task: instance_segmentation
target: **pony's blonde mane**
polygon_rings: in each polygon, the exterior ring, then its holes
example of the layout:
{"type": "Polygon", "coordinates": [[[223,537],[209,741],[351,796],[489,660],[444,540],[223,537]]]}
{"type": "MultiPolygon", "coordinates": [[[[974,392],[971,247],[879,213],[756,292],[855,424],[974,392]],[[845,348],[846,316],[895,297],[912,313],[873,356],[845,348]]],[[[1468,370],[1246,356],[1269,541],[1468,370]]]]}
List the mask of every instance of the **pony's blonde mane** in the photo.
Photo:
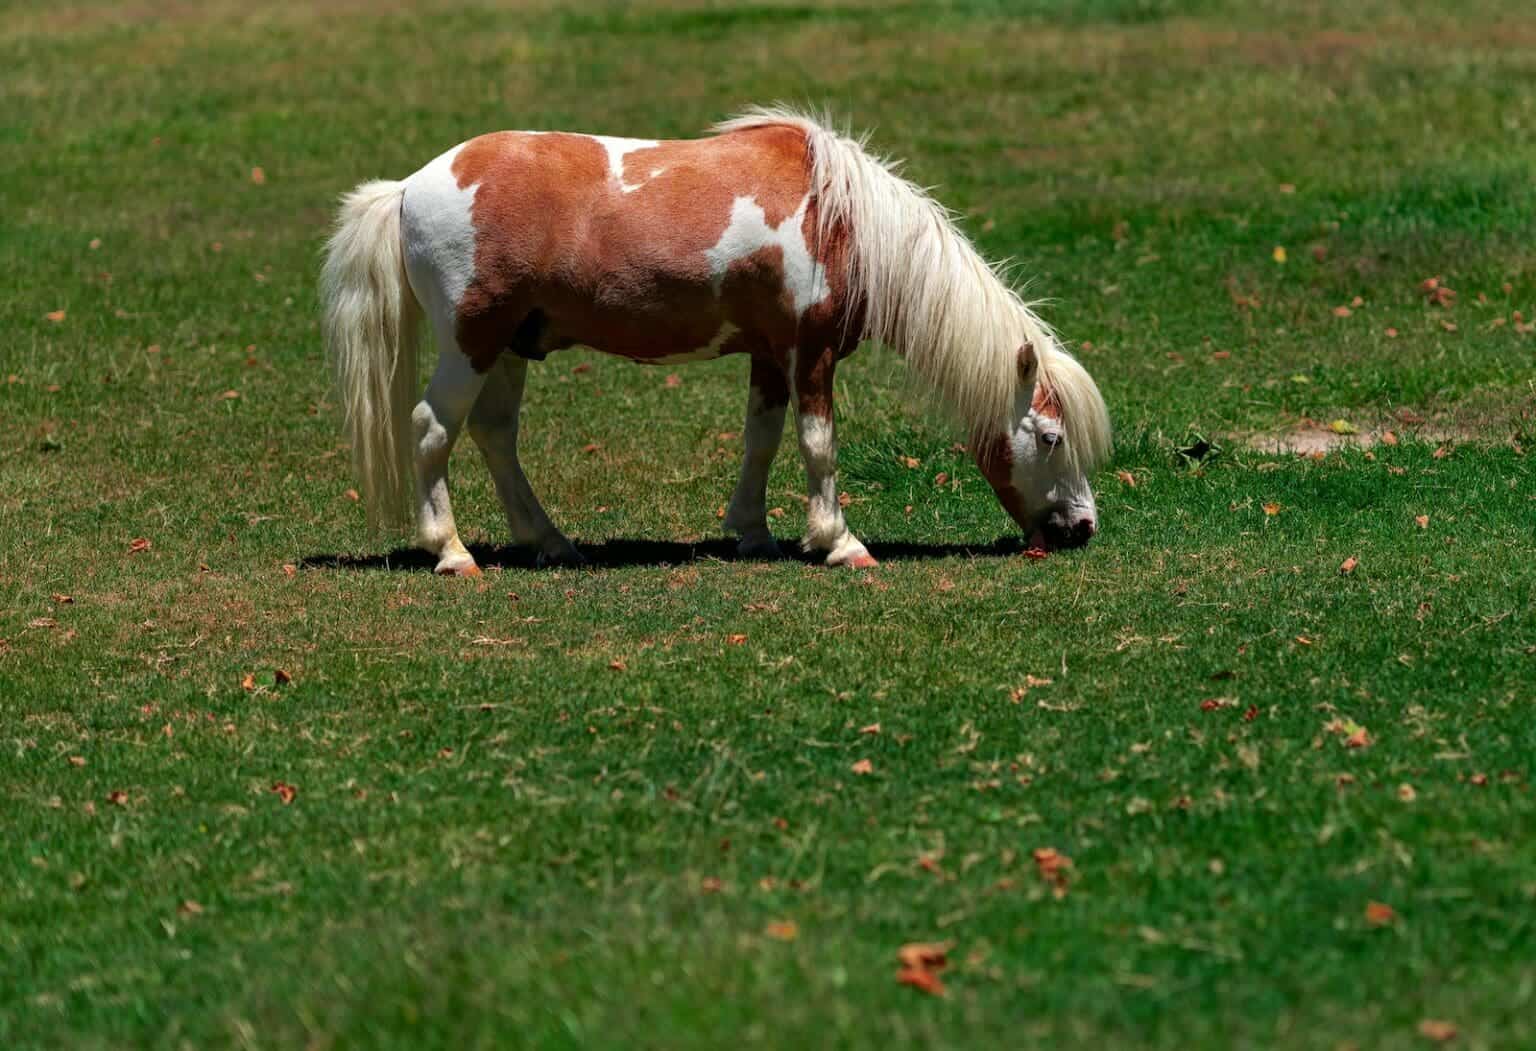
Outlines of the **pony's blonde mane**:
{"type": "Polygon", "coordinates": [[[812,192],[818,204],[818,246],[836,227],[848,231],[851,247],[846,278],[851,300],[864,304],[864,337],[891,347],[962,421],[976,442],[991,441],[1010,430],[1018,379],[1018,350],[1024,343],[1033,344],[1039,364],[1039,379],[1055,396],[1067,438],[1064,447],[1074,467],[1086,473],[1107,456],[1111,430],[1103,400],[1085,369],[1061,347],[1055,335],[957,228],[949,212],[926,192],[898,175],[894,163],[868,153],[861,142],[837,133],[806,114],[782,107],[754,108],[711,129],[718,134],[772,125],[787,125],[801,130],[807,138],[812,192]]]}

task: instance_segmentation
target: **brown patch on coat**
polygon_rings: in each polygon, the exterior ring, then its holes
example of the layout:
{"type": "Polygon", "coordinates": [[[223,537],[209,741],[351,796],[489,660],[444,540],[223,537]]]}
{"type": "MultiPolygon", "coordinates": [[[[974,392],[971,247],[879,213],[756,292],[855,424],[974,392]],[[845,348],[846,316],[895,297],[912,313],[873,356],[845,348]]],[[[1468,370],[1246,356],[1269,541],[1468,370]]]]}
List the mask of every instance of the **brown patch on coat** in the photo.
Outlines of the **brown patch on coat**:
{"type": "Polygon", "coordinates": [[[1000,503],[1017,524],[1027,533],[1032,529],[1030,518],[1025,508],[1022,496],[1012,481],[1012,450],[1007,435],[1001,435],[976,446],[974,456],[979,470],[992,488],[1000,503]]]}
{"type": "Polygon", "coordinates": [[[802,131],[777,125],[706,139],[662,142],[624,155],[620,180],[613,177],[604,145],[585,134],[501,132],[466,143],[452,167],[460,188],[478,184],[472,215],[476,233],[475,276],[457,307],[456,337],[477,370],[489,368],[534,309],[543,313],[542,352],[578,345],[643,361],[694,351],[709,345],[728,323],[737,329],[720,352],[749,352],[782,360],[803,332],[844,314],[841,303],[824,302],[804,318],[795,318],[778,249],[765,249],[732,263],[717,297],[706,253],[729,226],[734,199],[750,195],[763,210],[766,223],[776,226],[793,216],[808,192],[807,149],[802,131]]]}

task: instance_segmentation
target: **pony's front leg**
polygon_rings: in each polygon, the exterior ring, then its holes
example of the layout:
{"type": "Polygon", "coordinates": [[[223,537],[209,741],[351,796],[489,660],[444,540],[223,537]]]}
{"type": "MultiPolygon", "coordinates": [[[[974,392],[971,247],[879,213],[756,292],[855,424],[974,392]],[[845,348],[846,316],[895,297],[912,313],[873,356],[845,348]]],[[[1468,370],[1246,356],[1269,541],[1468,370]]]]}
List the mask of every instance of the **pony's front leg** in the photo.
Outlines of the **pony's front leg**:
{"type": "Polygon", "coordinates": [[[738,554],[750,558],[777,558],[783,555],[767,524],[766,492],[770,470],[781,440],[788,399],[788,382],[783,370],[775,363],[753,357],[751,364],[749,397],[744,426],[744,455],[740,475],[725,518],[725,527],[739,534],[738,554]]]}
{"type": "Polygon", "coordinates": [[[480,570],[458,536],[448,491],[447,467],[453,445],[484,384],[485,375],[478,373],[451,337],[439,337],[439,359],[424,396],[412,412],[417,500],[417,530],[419,543],[439,559],[434,571],[442,575],[479,576],[480,570]]]}
{"type": "Polygon", "coordinates": [[[837,356],[830,348],[811,356],[801,352],[794,366],[794,390],[799,443],[807,474],[808,492],[807,532],[804,542],[806,550],[826,551],[826,564],[867,568],[878,564],[865,547],[847,528],[838,499],[836,483],[836,449],[833,381],[837,356]]]}
{"type": "Polygon", "coordinates": [[[576,565],[586,561],[572,543],[551,521],[535,495],[521,467],[517,452],[520,410],[526,382],[527,360],[504,353],[489,373],[486,384],[470,415],[469,432],[484,456],[505,509],[511,534],[516,543],[537,549],[539,565],[561,564],[576,565]]]}

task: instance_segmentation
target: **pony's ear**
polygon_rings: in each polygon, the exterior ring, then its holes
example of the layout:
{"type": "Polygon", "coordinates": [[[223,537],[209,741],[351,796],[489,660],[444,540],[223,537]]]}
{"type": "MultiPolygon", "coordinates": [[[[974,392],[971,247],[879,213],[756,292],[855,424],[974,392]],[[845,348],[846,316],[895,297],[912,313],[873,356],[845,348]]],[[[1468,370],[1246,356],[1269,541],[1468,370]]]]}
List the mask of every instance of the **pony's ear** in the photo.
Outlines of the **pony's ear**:
{"type": "Polygon", "coordinates": [[[1034,381],[1038,363],[1034,345],[1027,341],[1019,347],[1017,354],[1017,363],[1018,377],[1021,384],[1026,384],[1034,381]]]}

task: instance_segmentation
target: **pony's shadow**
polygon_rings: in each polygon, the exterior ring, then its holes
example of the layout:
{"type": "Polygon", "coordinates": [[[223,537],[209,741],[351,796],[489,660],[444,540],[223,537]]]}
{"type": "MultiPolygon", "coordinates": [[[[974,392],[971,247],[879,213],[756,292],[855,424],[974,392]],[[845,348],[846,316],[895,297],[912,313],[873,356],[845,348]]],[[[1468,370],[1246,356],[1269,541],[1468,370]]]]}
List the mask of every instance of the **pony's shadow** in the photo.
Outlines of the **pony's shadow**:
{"type": "MultiPolygon", "coordinates": [[[[703,561],[738,562],[762,561],[738,555],[736,541],[724,538],[687,542],[624,538],[576,544],[591,568],[658,567],[683,565],[703,561]]],[[[1025,549],[1021,538],[1004,536],[989,544],[931,544],[900,542],[866,542],[872,556],[883,562],[919,561],[954,557],[1003,558],[1017,556],[1025,549]]],[[[299,562],[305,569],[374,570],[431,572],[437,559],[421,549],[403,547],[377,555],[315,554],[303,557],[299,562]]],[[[528,570],[539,569],[534,550],[508,545],[471,544],[469,550],[481,568],[528,570]]],[[[821,557],[800,551],[799,538],[780,538],[780,545],[786,560],[815,565],[821,557]]]]}

